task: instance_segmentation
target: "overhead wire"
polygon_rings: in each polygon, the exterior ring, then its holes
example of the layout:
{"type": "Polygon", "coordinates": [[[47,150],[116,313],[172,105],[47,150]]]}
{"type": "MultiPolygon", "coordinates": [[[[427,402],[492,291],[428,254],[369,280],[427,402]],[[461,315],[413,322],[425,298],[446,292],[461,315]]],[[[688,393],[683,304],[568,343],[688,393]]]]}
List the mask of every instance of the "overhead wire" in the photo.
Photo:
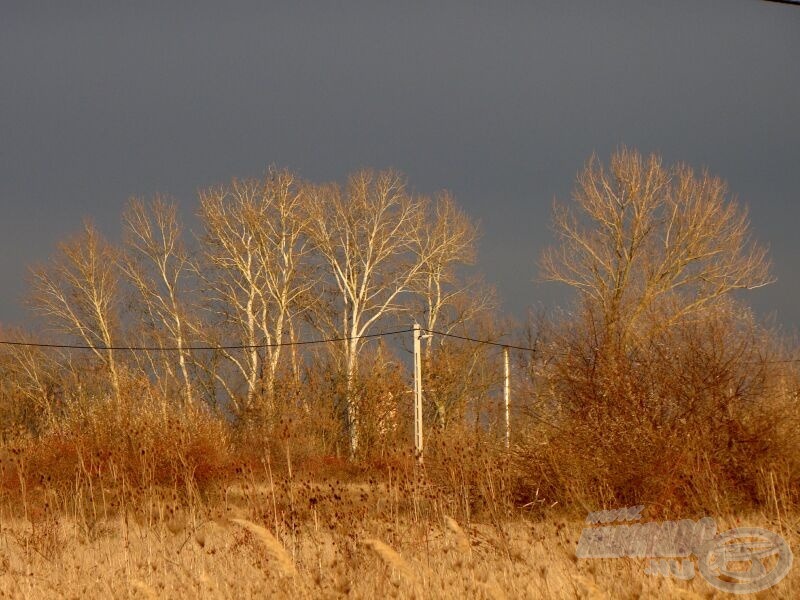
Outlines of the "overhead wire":
{"type": "MultiPolygon", "coordinates": [[[[253,344],[213,345],[179,347],[175,346],[112,346],[68,344],[4,340],[0,340],[0,345],[10,346],[55,349],[85,350],[102,351],[123,351],[180,352],[226,350],[248,350],[266,348],[312,345],[350,341],[357,339],[369,339],[411,333],[415,329],[407,328],[395,330],[379,332],[357,336],[348,336],[307,340],[253,344]]],[[[420,328],[421,332],[479,344],[534,353],[540,351],[535,347],[525,346],[460,335],[427,328],[420,328]]],[[[767,364],[783,364],[800,363],[800,358],[788,358],[786,359],[773,359],[756,362],[767,364]]]]}
{"type": "Polygon", "coordinates": [[[431,334],[458,339],[466,341],[505,348],[520,350],[522,351],[537,352],[536,348],[486,340],[453,334],[430,329],[422,329],[420,330],[431,334]]]}
{"type": "Polygon", "coordinates": [[[253,344],[193,346],[180,347],[176,346],[100,346],[65,344],[55,344],[47,343],[0,340],[0,345],[61,349],[108,351],[187,351],[232,350],[245,350],[274,347],[312,345],[316,344],[331,343],[396,335],[411,332],[412,328],[354,336],[284,342],[253,344]]]}

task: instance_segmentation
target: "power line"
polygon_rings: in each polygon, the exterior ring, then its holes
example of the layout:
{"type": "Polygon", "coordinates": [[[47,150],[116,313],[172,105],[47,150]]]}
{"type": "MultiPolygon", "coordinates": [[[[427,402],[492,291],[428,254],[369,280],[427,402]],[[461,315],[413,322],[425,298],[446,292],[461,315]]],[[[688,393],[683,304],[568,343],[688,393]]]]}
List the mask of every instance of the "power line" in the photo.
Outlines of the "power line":
{"type": "Polygon", "coordinates": [[[0,345],[44,348],[63,349],[107,351],[197,351],[220,350],[241,350],[288,346],[297,346],[350,341],[356,339],[364,339],[388,336],[411,332],[413,329],[403,329],[356,336],[287,342],[246,345],[204,346],[177,347],[173,346],[97,346],[62,344],[53,344],[33,342],[20,342],[0,340],[0,345]]]}
{"type": "MultiPolygon", "coordinates": [[[[410,333],[414,329],[408,328],[404,329],[380,332],[358,336],[352,336],[290,342],[268,343],[248,345],[190,346],[181,348],[176,346],[98,346],[63,344],[57,344],[0,340],[0,345],[23,347],[82,350],[109,351],[152,351],[156,352],[185,351],[245,350],[285,346],[289,347],[349,341],[356,339],[368,339],[410,333]]],[[[431,329],[420,329],[427,333],[457,339],[474,343],[535,353],[537,348],[517,345],[453,334],[431,329]]],[[[782,364],[800,363],[800,358],[776,359],[763,361],[767,364],[782,364]]],[[[761,363],[762,361],[754,361],[753,364],[761,363]]]]}
{"type": "MultiPolygon", "coordinates": [[[[525,351],[534,353],[538,351],[536,348],[521,346],[486,340],[437,331],[438,330],[422,329],[428,333],[458,339],[475,343],[525,351]]],[[[753,364],[783,364],[800,363],[800,358],[791,358],[787,359],[775,359],[760,361],[749,361],[753,364]]],[[[562,357],[568,356],[567,354],[563,354],[562,357]]]]}
{"type": "Polygon", "coordinates": [[[426,329],[422,329],[427,333],[454,338],[466,341],[505,348],[513,349],[532,352],[537,352],[536,348],[515,345],[504,343],[478,339],[434,330],[426,329]]]}

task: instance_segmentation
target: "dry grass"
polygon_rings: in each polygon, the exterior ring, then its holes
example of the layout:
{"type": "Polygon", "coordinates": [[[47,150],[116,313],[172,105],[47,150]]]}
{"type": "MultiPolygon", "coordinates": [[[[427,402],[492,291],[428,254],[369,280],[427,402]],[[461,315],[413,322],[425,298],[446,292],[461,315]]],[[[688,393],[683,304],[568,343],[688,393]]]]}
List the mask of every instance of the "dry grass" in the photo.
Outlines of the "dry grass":
{"type": "Polygon", "coordinates": [[[276,572],[287,577],[295,577],[297,574],[297,569],[292,559],[278,540],[266,529],[247,520],[234,518],[232,521],[240,525],[252,533],[261,543],[266,554],[274,563],[277,568],[276,572]]]}
{"type": "Polygon", "coordinates": [[[377,539],[368,539],[364,541],[364,545],[371,549],[386,565],[402,575],[408,582],[416,583],[418,580],[417,576],[411,565],[398,553],[388,545],[377,539]]]}
{"type": "MultiPolygon", "coordinates": [[[[697,444],[669,446],[685,453],[685,476],[679,479],[692,496],[660,484],[675,477],[652,465],[664,464],[663,456],[636,454],[636,444],[573,452],[576,436],[565,446],[530,426],[530,446],[522,439],[508,452],[494,433],[452,423],[445,432],[430,431],[423,469],[406,449],[410,433],[401,428],[352,462],[329,452],[328,435],[312,428],[316,415],[267,427],[240,428],[209,410],[180,406],[132,381],[122,400],[101,399],[89,394],[66,406],[53,425],[32,430],[3,430],[0,442],[0,598],[341,598],[706,598],[723,597],[699,577],[687,582],[645,575],[646,560],[579,560],[574,553],[587,511],[643,503],[646,519],[717,517],[720,529],[752,524],[778,532],[796,547],[799,530],[797,456],[791,424],[798,416],[782,412],[786,433],[774,436],[762,455],[750,450],[747,476],[753,492],[736,502],[717,463],[721,453],[693,452],[697,444]],[[613,485],[625,465],[638,468],[642,477],[613,485]],[[594,467],[601,458],[609,462],[608,476],[594,467]]],[[[763,597],[791,598],[800,581],[795,572],[763,597]]]]}
{"type": "MultiPolygon", "coordinates": [[[[579,560],[574,553],[586,513],[544,497],[519,496],[521,478],[533,478],[511,455],[486,440],[465,435],[432,439],[424,469],[418,468],[411,453],[385,454],[371,462],[351,463],[332,458],[301,459],[293,455],[290,439],[259,446],[247,437],[247,447],[204,414],[159,422],[153,414],[141,417],[132,412],[118,425],[80,426],[37,437],[17,437],[0,447],[0,598],[238,598],[261,597],[312,598],[608,598],[723,597],[699,577],[687,582],[645,575],[646,560],[579,560]],[[151,419],[139,428],[134,418],[151,419]]],[[[720,529],[756,524],[782,534],[796,547],[800,520],[785,476],[766,470],[762,475],[765,503],[725,520],[724,499],[709,488],[707,498],[721,510],[695,510],[666,516],[696,518],[703,512],[717,517],[720,529]]],[[[791,598],[800,578],[792,574],[766,597],[791,598]]],[[[664,507],[652,506],[645,513],[645,519],[662,519],[664,507]]],[[[616,507],[613,503],[591,509],[616,507]]]]}
{"type": "Polygon", "coordinates": [[[471,547],[468,536],[454,519],[445,515],[444,520],[447,527],[453,535],[458,549],[466,555],[471,556],[471,547]]]}
{"type": "MultiPolygon", "coordinates": [[[[706,598],[723,597],[699,577],[687,582],[645,575],[646,561],[639,559],[579,560],[574,554],[583,521],[543,511],[534,518],[522,509],[495,523],[487,508],[462,525],[440,509],[446,502],[423,480],[410,481],[399,476],[391,481],[327,482],[241,475],[237,480],[201,492],[175,488],[100,489],[76,488],[68,491],[36,485],[28,491],[25,507],[7,496],[0,507],[0,598],[225,598],[274,597],[298,598],[377,597],[404,598],[706,598]]],[[[718,520],[720,529],[754,524],[782,532],[794,547],[798,541],[798,522],[787,515],[767,512],[718,520]]],[[[792,598],[800,577],[794,572],[765,598],[792,598]]]]}
{"type": "MultiPolygon", "coordinates": [[[[700,577],[688,582],[645,576],[642,560],[577,561],[574,556],[574,541],[581,524],[530,523],[522,520],[509,524],[503,534],[527,552],[512,557],[493,544],[497,532],[488,527],[472,539],[479,549],[471,562],[451,551],[441,531],[405,522],[403,536],[399,536],[379,520],[366,522],[358,531],[342,534],[305,526],[297,529],[288,539],[298,567],[296,576],[288,578],[282,568],[274,568],[270,551],[260,535],[243,536],[241,528],[207,523],[202,544],[187,533],[174,534],[159,526],[149,527],[116,519],[106,523],[103,534],[88,540],[67,518],[55,523],[59,538],[57,553],[53,556],[30,523],[19,520],[6,522],[0,541],[1,556],[0,595],[19,598],[236,598],[259,597],[357,597],[610,598],[716,597],[714,591],[700,577]],[[381,541],[368,535],[394,538],[403,555],[381,541]]],[[[770,598],[791,598],[800,578],[794,573],[770,593],[770,598]]]]}

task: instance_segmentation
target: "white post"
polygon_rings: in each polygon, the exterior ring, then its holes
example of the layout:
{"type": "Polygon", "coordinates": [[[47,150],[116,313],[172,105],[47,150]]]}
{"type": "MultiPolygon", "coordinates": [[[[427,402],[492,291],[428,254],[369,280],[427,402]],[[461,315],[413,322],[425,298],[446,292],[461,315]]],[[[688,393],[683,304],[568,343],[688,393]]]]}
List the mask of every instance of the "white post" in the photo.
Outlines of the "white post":
{"type": "Polygon", "coordinates": [[[422,407],[422,384],[421,361],[421,332],[420,325],[415,322],[413,326],[413,343],[414,365],[414,435],[415,451],[419,462],[422,463],[423,457],[423,443],[422,418],[423,414],[422,407]]]}
{"type": "Polygon", "coordinates": [[[509,348],[504,346],[504,393],[505,415],[505,444],[506,448],[510,448],[510,376],[509,353],[509,348]]]}

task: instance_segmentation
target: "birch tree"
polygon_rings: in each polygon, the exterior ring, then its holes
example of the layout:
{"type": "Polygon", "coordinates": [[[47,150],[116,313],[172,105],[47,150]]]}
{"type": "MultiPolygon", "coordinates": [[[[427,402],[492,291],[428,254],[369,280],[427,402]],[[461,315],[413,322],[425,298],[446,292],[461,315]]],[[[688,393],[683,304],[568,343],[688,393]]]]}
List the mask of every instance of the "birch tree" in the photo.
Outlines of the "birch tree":
{"type": "Polygon", "coordinates": [[[350,177],[345,188],[333,184],[315,187],[311,204],[312,217],[309,229],[315,248],[326,268],[334,295],[335,316],[328,324],[330,331],[342,339],[346,395],[343,408],[343,419],[352,454],[358,450],[358,402],[353,393],[353,385],[363,338],[379,323],[408,309],[407,296],[417,287],[436,248],[422,239],[425,219],[424,202],[411,196],[407,191],[404,179],[394,171],[373,172],[361,170],[350,177]]]}
{"type": "Polygon", "coordinates": [[[169,379],[179,381],[185,401],[191,401],[193,393],[191,369],[192,357],[187,339],[191,325],[187,323],[190,310],[186,305],[186,290],[191,272],[190,257],[184,245],[181,226],[175,205],[157,196],[149,205],[137,199],[132,200],[123,216],[126,252],[121,259],[122,270],[138,292],[138,300],[146,317],[148,328],[159,345],[177,348],[174,352],[158,352],[155,357],[148,352],[149,361],[158,371],[164,370],[169,379]],[[177,358],[177,370],[173,364],[177,358]]]}
{"type": "Polygon", "coordinates": [[[34,295],[32,301],[34,309],[47,318],[55,329],[89,348],[97,360],[107,371],[115,399],[120,400],[120,366],[114,351],[110,349],[120,337],[119,275],[117,267],[118,251],[107,243],[91,223],[86,221],[82,233],[61,245],[49,265],[32,269],[34,295]]]}
{"type": "MultiPolygon", "coordinates": [[[[218,315],[238,333],[238,338],[246,348],[241,356],[227,350],[220,351],[245,381],[247,408],[251,408],[261,390],[272,405],[275,381],[286,333],[292,328],[294,319],[304,310],[303,299],[313,286],[313,279],[307,270],[310,247],[305,232],[310,218],[305,206],[305,188],[291,172],[272,169],[263,180],[232,181],[230,185],[210,189],[201,193],[201,218],[204,224],[203,251],[205,262],[211,269],[207,274],[201,269],[218,315]]],[[[228,383],[222,381],[232,396],[234,392],[228,383]]]]}

